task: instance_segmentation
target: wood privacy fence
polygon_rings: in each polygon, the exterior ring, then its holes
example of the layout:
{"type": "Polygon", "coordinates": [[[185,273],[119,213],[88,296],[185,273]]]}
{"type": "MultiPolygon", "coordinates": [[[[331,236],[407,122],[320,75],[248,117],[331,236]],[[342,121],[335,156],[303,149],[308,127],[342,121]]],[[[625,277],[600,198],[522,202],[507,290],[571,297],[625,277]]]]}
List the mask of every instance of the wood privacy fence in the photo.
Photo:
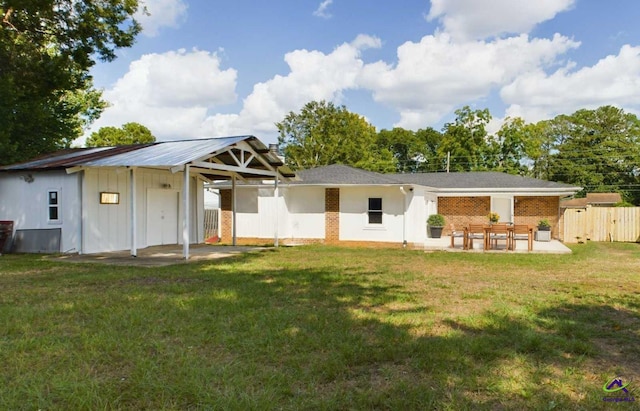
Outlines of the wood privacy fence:
{"type": "Polygon", "coordinates": [[[205,209],[204,220],[205,240],[211,238],[215,236],[220,236],[219,228],[220,214],[220,209],[205,209]]]}
{"type": "Polygon", "coordinates": [[[571,243],[583,242],[587,240],[594,241],[640,242],[640,207],[588,207],[577,209],[565,209],[564,214],[564,242],[571,243]]]}

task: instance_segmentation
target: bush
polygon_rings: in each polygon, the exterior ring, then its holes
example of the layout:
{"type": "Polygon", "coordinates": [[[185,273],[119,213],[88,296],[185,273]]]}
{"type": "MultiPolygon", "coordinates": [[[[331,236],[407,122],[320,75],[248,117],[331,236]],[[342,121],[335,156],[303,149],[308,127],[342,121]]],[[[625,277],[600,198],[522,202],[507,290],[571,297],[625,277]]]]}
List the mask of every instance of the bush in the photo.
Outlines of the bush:
{"type": "Polygon", "coordinates": [[[547,219],[543,219],[538,222],[538,228],[550,228],[551,226],[551,225],[547,219]]]}
{"type": "Polygon", "coordinates": [[[439,214],[433,214],[429,216],[427,220],[427,224],[432,227],[443,227],[445,224],[445,219],[443,215],[439,214]]]}

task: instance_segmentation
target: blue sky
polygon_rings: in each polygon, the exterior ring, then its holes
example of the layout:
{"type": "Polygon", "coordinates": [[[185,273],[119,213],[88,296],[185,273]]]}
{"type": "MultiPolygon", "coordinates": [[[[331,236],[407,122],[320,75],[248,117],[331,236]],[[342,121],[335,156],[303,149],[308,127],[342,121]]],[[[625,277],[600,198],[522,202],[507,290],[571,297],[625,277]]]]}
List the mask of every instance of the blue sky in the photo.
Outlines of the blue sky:
{"type": "Polygon", "coordinates": [[[530,122],[609,104],[640,115],[640,3],[633,0],[602,1],[598,0],[405,0],[398,2],[359,0],[281,0],[267,1],[144,0],[150,15],[139,15],[144,30],[133,47],[119,51],[117,61],[97,64],[92,71],[96,87],[103,89],[110,106],[88,132],[133,121],[146,125],[159,140],[254,134],[266,142],[276,142],[277,136],[274,124],[312,100],[330,100],[366,117],[378,130],[398,126],[413,130],[426,127],[440,128],[454,117],[453,111],[465,105],[480,109],[489,108],[494,118],[491,126],[495,131],[507,116],[519,116],[530,122]]]}

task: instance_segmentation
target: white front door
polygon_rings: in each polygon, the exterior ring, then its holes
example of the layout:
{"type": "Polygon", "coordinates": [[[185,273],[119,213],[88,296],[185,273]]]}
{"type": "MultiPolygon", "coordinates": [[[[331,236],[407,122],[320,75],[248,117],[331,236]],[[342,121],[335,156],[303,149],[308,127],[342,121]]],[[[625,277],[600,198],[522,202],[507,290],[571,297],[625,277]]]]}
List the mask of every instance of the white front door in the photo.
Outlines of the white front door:
{"type": "Polygon", "coordinates": [[[149,189],[147,195],[147,246],[155,245],[178,244],[178,224],[179,218],[178,214],[179,206],[179,192],[175,190],[157,189],[149,189]]]}

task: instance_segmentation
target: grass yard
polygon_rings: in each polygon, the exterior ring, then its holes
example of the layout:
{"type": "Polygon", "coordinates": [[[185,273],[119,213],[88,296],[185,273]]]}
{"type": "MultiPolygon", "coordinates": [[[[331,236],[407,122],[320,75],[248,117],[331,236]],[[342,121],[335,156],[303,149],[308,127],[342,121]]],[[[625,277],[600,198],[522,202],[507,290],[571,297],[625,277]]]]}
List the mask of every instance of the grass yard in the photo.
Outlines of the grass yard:
{"type": "Polygon", "coordinates": [[[428,409],[458,410],[497,409],[640,409],[640,244],[590,244],[574,246],[572,255],[454,253],[320,247],[285,248],[210,262],[154,268],[60,263],[32,255],[0,256],[0,410],[197,409],[243,410],[428,409]],[[605,396],[625,397],[622,391],[607,395],[602,386],[616,376],[622,377],[636,403],[603,402],[605,396]]]}

